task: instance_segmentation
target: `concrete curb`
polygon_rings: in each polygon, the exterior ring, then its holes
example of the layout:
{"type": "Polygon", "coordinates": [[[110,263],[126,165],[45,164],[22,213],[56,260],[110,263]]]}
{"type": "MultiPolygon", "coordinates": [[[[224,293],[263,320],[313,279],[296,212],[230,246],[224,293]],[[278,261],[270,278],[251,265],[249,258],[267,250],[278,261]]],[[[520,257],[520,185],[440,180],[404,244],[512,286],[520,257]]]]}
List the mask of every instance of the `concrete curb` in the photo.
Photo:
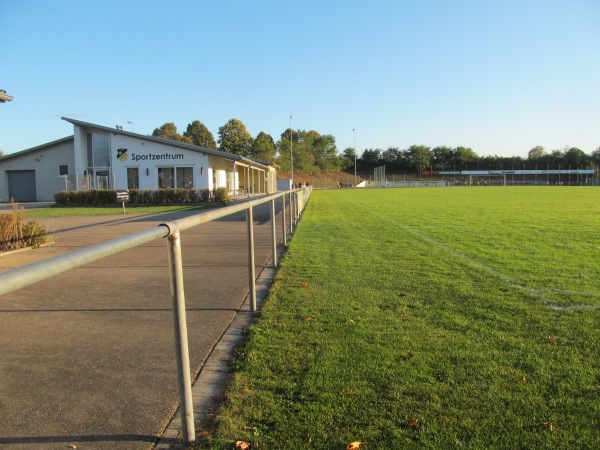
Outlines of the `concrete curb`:
{"type": "Polygon", "coordinates": [[[39,247],[33,247],[31,246],[5,252],[0,252],[0,257],[8,256],[26,251],[33,250],[44,247],[48,246],[53,245],[56,243],[54,242],[50,242],[39,245],[39,247]]]}

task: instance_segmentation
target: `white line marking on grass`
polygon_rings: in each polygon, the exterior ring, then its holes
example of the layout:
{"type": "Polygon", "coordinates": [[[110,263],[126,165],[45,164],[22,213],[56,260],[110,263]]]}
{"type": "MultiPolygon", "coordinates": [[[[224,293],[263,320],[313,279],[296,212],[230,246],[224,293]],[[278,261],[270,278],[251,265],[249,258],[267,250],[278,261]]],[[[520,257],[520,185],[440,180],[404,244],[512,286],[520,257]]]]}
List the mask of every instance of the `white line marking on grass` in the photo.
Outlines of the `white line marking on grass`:
{"type": "Polygon", "coordinates": [[[431,245],[436,247],[492,275],[510,285],[532,296],[553,310],[595,310],[600,309],[600,305],[576,305],[562,306],[541,294],[544,292],[548,292],[585,295],[590,296],[598,296],[598,293],[586,292],[550,290],[540,290],[528,287],[492,268],[437,241],[426,235],[380,213],[374,211],[361,204],[353,202],[349,202],[356,206],[366,210],[372,214],[381,218],[410,233],[431,245]]]}

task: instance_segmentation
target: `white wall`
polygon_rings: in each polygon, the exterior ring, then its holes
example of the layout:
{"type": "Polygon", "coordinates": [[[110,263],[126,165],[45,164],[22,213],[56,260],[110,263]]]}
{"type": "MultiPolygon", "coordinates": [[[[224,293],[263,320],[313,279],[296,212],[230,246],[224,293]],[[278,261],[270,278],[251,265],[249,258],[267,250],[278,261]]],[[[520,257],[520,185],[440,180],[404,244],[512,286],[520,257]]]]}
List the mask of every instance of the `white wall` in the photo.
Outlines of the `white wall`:
{"type": "Polygon", "coordinates": [[[203,153],[136,138],[126,135],[116,134],[111,136],[111,160],[116,189],[127,189],[127,167],[135,167],[139,168],[139,189],[158,189],[158,167],[193,167],[194,189],[207,188],[209,179],[208,168],[208,156],[203,153]],[[117,157],[117,149],[127,149],[127,159],[121,161],[117,157]],[[170,159],[163,159],[167,155],[171,155],[170,159]]]}
{"type": "Polygon", "coordinates": [[[277,182],[277,190],[280,191],[287,191],[291,190],[292,179],[278,179],[277,182]]]}

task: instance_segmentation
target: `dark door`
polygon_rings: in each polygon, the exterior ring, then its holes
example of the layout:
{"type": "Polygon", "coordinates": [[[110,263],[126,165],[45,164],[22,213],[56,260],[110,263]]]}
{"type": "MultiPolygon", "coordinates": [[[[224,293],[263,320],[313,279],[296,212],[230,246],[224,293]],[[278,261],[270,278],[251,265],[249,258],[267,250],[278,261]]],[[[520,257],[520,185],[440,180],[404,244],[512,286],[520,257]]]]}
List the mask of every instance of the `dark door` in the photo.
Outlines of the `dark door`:
{"type": "Polygon", "coordinates": [[[16,202],[24,202],[37,201],[36,194],[36,189],[35,170],[23,170],[21,171],[7,171],[9,192],[9,198],[13,198],[16,202]]]}

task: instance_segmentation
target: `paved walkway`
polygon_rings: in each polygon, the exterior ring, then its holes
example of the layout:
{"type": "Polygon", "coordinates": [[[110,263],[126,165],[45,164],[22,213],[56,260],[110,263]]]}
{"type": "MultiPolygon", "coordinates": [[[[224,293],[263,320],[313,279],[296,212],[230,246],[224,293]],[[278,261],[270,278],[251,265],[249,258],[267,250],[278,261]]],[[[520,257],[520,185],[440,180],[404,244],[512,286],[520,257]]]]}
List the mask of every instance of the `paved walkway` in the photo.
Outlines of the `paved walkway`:
{"type": "MultiPolygon", "coordinates": [[[[162,431],[173,416],[178,399],[166,239],[160,239],[0,297],[0,428],[0,447],[10,449],[58,449],[75,445],[81,449],[152,449],[157,433],[162,431]]],[[[250,314],[238,313],[247,294],[247,251],[245,213],[238,214],[185,231],[182,236],[190,358],[193,375],[198,374],[211,351],[235,318],[250,314]]],[[[119,215],[43,220],[54,232],[56,244],[43,248],[0,256],[0,272],[82,247],[146,229],[189,214],[185,212],[144,216],[119,215]]],[[[271,251],[271,231],[268,204],[254,208],[257,275],[266,267],[271,251]]],[[[281,237],[281,203],[277,202],[277,240],[281,237]]]]}

